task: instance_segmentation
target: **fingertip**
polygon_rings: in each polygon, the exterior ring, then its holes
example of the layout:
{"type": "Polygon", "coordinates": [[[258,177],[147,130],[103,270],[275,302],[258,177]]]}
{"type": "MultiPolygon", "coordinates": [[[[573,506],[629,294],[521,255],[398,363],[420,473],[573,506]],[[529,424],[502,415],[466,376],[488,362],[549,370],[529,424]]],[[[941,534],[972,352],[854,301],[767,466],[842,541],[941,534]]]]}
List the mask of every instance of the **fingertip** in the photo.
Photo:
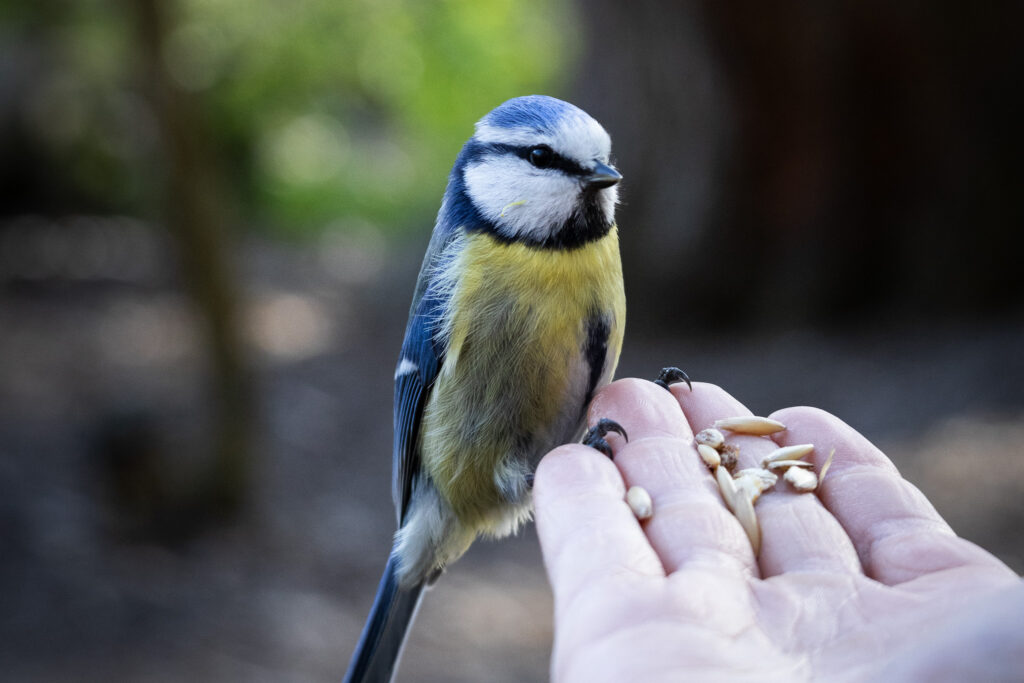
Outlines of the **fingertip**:
{"type": "Polygon", "coordinates": [[[608,491],[619,494],[624,493],[624,484],[618,469],[610,459],[592,448],[578,444],[567,444],[555,448],[543,457],[536,470],[534,481],[534,495],[538,498],[544,498],[554,491],[561,495],[578,491],[608,491]]]}
{"type": "MultiPolygon", "coordinates": [[[[601,388],[592,401],[592,407],[609,407],[614,408],[621,404],[630,404],[641,401],[661,406],[667,409],[675,405],[670,392],[652,382],[637,378],[621,378],[601,388]]],[[[592,408],[591,413],[595,414],[592,408]]]]}
{"type": "Polygon", "coordinates": [[[681,413],[674,392],[668,391],[652,382],[633,378],[625,378],[612,383],[601,389],[593,399],[589,411],[589,423],[594,424],[603,417],[617,421],[627,432],[631,441],[651,436],[693,437],[681,413]]]}
{"type": "Polygon", "coordinates": [[[820,465],[834,452],[836,473],[848,465],[865,464],[896,472],[896,468],[888,457],[859,432],[837,416],[819,408],[806,406],[795,406],[776,411],[769,416],[785,425],[787,429],[772,436],[779,445],[790,445],[798,443],[810,443],[815,445],[814,461],[820,465]]]}
{"type": "Polygon", "coordinates": [[[786,424],[802,422],[817,422],[835,420],[839,419],[821,408],[806,406],[791,406],[776,411],[769,415],[770,419],[775,419],[786,424]]]}
{"type": "MultiPolygon", "coordinates": [[[[834,415],[820,408],[808,406],[792,406],[775,411],[769,417],[786,425],[788,432],[800,431],[809,432],[832,432],[852,430],[846,423],[834,415]]],[[[781,439],[787,432],[781,432],[776,435],[781,439]]]]}
{"type": "Polygon", "coordinates": [[[800,443],[810,443],[816,445],[812,459],[820,464],[828,456],[830,448],[834,447],[837,433],[849,428],[846,424],[833,415],[819,408],[807,406],[793,406],[774,411],[768,417],[785,425],[786,429],[769,437],[782,447],[800,443]]]}
{"type": "Polygon", "coordinates": [[[729,394],[720,386],[714,383],[701,381],[692,381],[692,390],[688,388],[688,393],[695,395],[699,393],[704,394],[711,392],[716,392],[727,395],[729,394]]]}
{"type": "Polygon", "coordinates": [[[686,389],[679,389],[673,392],[693,431],[696,432],[712,425],[717,418],[750,415],[750,410],[738,400],[718,385],[704,382],[693,382],[692,390],[686,389]]]}

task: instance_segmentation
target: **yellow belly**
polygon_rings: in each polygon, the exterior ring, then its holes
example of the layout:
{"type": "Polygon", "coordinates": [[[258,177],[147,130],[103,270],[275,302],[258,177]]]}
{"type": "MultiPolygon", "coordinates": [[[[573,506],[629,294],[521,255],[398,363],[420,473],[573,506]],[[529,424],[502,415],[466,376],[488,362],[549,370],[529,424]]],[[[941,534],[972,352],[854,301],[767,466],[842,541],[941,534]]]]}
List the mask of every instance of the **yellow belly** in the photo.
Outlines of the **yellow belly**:
{"type": "Polygon", "coordinates": [[[500,532],[509,507],[528,504],[527,475],[545,451],[575,436],[591,374],[584,358],[588,320],[599,314],[609,321],[608,355],[602,381],[610,379],[621,348],[625,310],[617,231],[614,227],[606,237],[576,250],[544,250],[517,244],[504,244],[481,232],[468,235],[452,272],[459,274],[454,284],[448,351],[425,408],[421,431],[420,452],[425,469],[462,524],[479,532],[500,532]]]}

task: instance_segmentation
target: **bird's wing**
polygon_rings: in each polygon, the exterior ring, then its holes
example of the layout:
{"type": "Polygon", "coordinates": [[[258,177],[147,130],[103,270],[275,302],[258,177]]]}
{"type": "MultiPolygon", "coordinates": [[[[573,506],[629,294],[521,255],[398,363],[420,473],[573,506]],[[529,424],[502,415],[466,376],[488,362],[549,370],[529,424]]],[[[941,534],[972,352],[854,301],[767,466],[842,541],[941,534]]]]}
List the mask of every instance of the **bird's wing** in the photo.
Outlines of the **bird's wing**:
{"type": "Polygon", "coordinates": [[[419,468],[418,436],[423,410],[432,385],[444,361],[445,349],[436,332],[443,321],[451,291],[437,280],[436,274],[443,269],[448,254],[446,249],[455,236],[455,232],[435,229],[421,268],[395,378],[393,469],[393,497],[400,526],[405,516],[413,485],[413,479],[419,468]]]}

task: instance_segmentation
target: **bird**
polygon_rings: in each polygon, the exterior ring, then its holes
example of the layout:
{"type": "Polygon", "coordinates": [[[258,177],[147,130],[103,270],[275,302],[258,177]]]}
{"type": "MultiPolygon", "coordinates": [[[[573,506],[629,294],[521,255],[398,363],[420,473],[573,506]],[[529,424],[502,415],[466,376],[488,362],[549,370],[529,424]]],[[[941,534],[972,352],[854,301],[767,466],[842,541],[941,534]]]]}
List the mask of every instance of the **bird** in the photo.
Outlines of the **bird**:
{"type": "MultiPolygon", "coordinates": [[[[622,346],[625,320],[625,297],[615,212],[621,175],[611,159],[611,139],[603,127],[581,108],[547,95],[529,95],[507,100],[481,118],[454,162],[418,278],[394,378],[393,494],[398,527],[373,606],[345,676],[346,683],[392,681],[410,625],[426,588],[480,536],[501,538],[517,531],[530,518],[533,474],[542,456],[553,447],[582,439],[590,398],[613,377],[622,346]]],[[[611,420],[602,420],[585,435],[584,442],[610,455],[605,434],[625,431],[611,420]]]]}

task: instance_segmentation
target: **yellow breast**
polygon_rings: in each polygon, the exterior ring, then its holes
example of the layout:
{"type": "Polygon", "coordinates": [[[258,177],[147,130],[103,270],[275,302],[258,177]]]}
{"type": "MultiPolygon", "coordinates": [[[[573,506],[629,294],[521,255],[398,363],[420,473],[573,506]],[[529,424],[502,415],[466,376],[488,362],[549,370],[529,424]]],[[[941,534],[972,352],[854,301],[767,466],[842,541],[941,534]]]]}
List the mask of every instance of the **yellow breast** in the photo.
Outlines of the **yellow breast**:
{"type": "Polygon", "coordinates": [[[420,446],[424,467],[463,524],[485,531],[500,524],[501,506],[527,495],[526,475],[543,452],[571,436],[580,415],[590,371],[583,357],[587,321],[599,314],[609,321],[607,377],[614,369],[621,346],[625,309],[617,229],[613,227],[606,237],[575,250],[540,249],[516,243],[503,243],[484,233],[468,234],[451,271],[454,275],[447,355],[424,410],[420,446]]]}

